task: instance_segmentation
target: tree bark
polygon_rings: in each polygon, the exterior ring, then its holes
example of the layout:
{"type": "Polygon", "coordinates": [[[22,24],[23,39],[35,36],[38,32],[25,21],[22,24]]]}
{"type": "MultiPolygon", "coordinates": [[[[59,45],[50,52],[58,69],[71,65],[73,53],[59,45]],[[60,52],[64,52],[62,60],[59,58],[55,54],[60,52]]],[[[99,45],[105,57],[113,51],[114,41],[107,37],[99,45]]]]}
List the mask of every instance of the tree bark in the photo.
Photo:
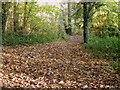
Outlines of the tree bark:
{"type": "Polygon", "coordinates": [[[68,29],[66,31],[67,34],[72,35],[72,31],[71,20],[71,5],[69,1],[68,4],[68,29]]]}
{"type": "Polygon", "coordinates": [[[18,3],[16,2],[14,2],[14,12],[13,16],[14,20],[13,22],[14,26],[14,32],[17,32],[18,28],[18,20],[19,16],[17,12],[18,7],[18,3]]]}
{"type": "Polygon", "coordinates": [[[6,2],[2,2],[2,32],[4,35],[5,31],[6,24],[7,18],[7,12],[6,8],[7,4],[6,2]]]}
{"type": "Polygon", "coordinates": [[[83,25],[84,31],[83,35],[84,37],[84,43],[88,43],[88,15],[89,15],[87,6],[87,2],[84,2],[83,6],[84,10],[83,15],[84,13],[83,17],[84,15],[84,27],[83,25]]]}
{"type": "MultiPolygon", "coordinates": [[[[118,26],[120,32],[120,0],[118,3],[118,26]]],[[[120,36],[120,35],[119,34],[119,36],[120,36]]]]}
{"type": "Polygon", "coordinates": [[[25,2],[24,5],[25,5],[24,9],[24,13],[23,24],[23,30],[27,29],[26,28],[27,21],[26,23],[27,19],[27,6],[28,2],[25,2]]]}
{"type": "MultiPolygon", "coordinates": [[[[0,46],[2,43],[2,2],[0,0],[0,46]]],[[[1,53],[1,48],[0,51],[1,53]]]]}

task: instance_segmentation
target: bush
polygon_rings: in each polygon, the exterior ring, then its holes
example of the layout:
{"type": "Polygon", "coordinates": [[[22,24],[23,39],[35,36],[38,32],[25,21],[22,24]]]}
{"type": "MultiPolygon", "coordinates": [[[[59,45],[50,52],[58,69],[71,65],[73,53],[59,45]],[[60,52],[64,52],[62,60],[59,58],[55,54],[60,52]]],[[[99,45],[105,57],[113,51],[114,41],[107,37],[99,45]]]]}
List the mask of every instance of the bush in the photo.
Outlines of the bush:
{"type": "Polygon", "coordinates": [[[88,43],[87,47],[96,53],[100,53],[101,51],[102,55],[104,53],[109,54],[115,52],[119,51],[118,50],[118,48],[119,42],[117,37],[106,37],[102,38],[95,36],[90,36],[89,39],[89,45],[88,43]],[[113,52],[108,52],[111,51],[113,52]]]}
{"type": "Polygon", "coordinates": [[[95,36],[90,36],[89,39],[89,43],[84,46],[93,54],[93,57],[98,58],[96,57],[100,58],[104,58],[112,62],[111,65],[112,63],[113,68],[117,70],[118,72],[120,69],[120,63],[119,65],[120,61],[118,53],[119,53],[119,48],[120,44],[118,38],[119,37],[106,37],[102,38],[95,36]]]}
{"type": "Polygon", "coordinates": [[[91,32],[95,32],[94,33],[95,35],[100,37],[104,37],[108,36],[111,37],[115,36],[119,36],[119,31],[118,27],[111,25],[107,25],[109,26],[104,26],[93,28],[92,27],[91,32]],[[93,30],[93,31],[92,31],[92,30],[93,30]]]}
{"type": "Polygon", "coordinates": [[[34,32],[28,35],[25,35],[21,32],[16,32],[18,33],[12,32],[6,32],[3,38],[3,45],[15,45],[24,44],[28,44],[43,43],[47,43],[59,40],[64,40],[62,39],[66,40],[70,37],[65,34],[61,35],[60,36],[57,32],[45,31],[46,30],[39,32],[34,32]]]}

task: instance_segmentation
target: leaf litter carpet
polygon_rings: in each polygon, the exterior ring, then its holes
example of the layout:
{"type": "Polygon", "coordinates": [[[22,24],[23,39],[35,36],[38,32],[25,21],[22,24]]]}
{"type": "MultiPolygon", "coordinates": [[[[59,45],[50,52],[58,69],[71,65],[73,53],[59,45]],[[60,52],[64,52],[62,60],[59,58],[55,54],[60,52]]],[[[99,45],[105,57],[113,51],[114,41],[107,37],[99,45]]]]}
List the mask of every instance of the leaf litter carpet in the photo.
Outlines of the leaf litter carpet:
{"type": "Polygon", "coordinates": [[[12,47],[13,46],[4,46],[3,49],[2,53],[3,59],[3,64],[0,70],[0,72],[2,83],[2,87],[13,88],[17,87],[24,88],[110,88],[108,89],[116,88],[120,88],[120,79],[119,75],[115,74],[115,72],[111,66],[104,60],[97,59],[93,58],[87,53],[85,53],[81,46],[78,42],[68,42],[62,41],[60,42],[56,42],[43,44],[27,45],[26,46],[20,45],[12,47]]]}

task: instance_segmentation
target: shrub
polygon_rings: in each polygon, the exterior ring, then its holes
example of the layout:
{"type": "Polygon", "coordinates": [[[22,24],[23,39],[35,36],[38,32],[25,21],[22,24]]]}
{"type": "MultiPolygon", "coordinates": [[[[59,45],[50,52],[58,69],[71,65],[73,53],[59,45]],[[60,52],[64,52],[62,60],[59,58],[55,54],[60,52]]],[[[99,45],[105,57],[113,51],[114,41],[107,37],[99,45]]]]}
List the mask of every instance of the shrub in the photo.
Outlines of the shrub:
{"type": "Polygon", "coordinates": [[[100,53],[104,54],[102,53],[109,53],[107,54],[111,53],[119,51],[118,50],[118,48],[119,42],[117,37],[106,37],[102,38],[95,36],[90,36],[89,39],[89,45],[88,43],[87,47],[96,53],[102,52],[100,53]],[[111,51],[113,52],[108,52],[111,51]]]}
{"type": "Polygon", "coordinates": [[[15,45],[24,44],[28,44],[43,43],[47,43],[59,40],[64,40],[62,39],[67,40],[68,40],[69,36],[65,35],[67,34],[60,35],[56,32],[46,31],[45,30],[40,32],[35,31],[37,32],[32,32],[32,33],[28,35],[24,35],[23,33],[19,32],[16,33],[11,31],[10,32],[6,32],[6,33],[3,38],[4,38],[3,41],[3,45],[15,45]]]}
{"type": "Polygon", "coordinates": [[[93,54],[93,57],[98,58],[96,57],[100,58],[104,58],[112,62],[111,64],[115,70],[116,69],[118,71],[120,71],[120,63],[119,65],[120,61],[118,53],[119,53],[119,48],[120,44],[118,38],[118,37],[113,36],[115,37],[106,37],[102,38],[95,36],[90,36],[89,39],[89,43],[84,46],[93,54]]]}

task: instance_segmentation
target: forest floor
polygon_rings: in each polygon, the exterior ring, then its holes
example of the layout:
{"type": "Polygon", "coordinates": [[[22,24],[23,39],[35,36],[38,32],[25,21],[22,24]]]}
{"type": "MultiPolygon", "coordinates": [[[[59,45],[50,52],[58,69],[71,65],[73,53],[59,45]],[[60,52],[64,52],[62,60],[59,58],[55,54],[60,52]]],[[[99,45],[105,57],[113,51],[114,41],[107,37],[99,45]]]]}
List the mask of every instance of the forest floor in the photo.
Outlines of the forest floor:
{"type": "Polygon", "coordinates": [[[106,60],[102,59],[100,59],[92,58],[90,54],[86,53],[79,42],[80,38],[75,36],[76,37],[71,37],[71,41],[60,41],[49,43],[42,44],[28,45],[9,46],[5,46],[4,45],[2,54],[3,56],[3,64],[0,70],[2,83],[2,87],[7,87],[14,88],[12,87],[31,88],[120,88],[120,76],[116,74],[114,70],[106,60]]]}

